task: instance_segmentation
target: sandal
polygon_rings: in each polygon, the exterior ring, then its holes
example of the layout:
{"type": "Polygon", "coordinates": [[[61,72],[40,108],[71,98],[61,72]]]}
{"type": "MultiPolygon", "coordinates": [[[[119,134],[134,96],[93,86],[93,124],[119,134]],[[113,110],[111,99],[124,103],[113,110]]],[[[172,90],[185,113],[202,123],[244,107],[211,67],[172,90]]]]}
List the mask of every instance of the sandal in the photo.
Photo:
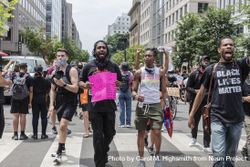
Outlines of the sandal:
{"type": "Polygon", "coordinates": [[[86,138],[90,137],[92,135],[88,134],[84,134],[83,137],[86,138]]]}

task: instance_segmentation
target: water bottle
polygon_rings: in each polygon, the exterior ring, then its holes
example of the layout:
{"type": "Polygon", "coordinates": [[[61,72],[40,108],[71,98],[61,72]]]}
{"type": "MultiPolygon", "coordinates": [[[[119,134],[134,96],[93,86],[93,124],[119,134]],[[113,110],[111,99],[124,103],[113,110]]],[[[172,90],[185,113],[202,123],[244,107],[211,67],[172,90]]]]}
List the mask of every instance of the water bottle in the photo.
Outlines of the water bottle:
{"type": "Polygon", "coordinates": [[[138,108],[143,108],[143,102],[138,102],[138,108]]]}
{"type": "MultiPolygon", "coordinates": [[[[143,108],[143,102],[138,101],[138,108],[143,108]]],[[[141,94],[140,94],[140,96],[145,96],[141,94]]]]}

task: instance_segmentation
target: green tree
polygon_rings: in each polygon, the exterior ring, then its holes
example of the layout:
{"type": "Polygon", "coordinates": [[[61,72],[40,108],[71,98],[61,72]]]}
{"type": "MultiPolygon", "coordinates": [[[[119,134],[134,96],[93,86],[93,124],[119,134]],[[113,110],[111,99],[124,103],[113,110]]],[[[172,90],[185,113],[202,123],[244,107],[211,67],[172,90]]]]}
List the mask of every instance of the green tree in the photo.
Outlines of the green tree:
{"type": "Polygon", "coordinates": [[[180,66],[184,63],[182,62],[188,62],[189,66],[192,66],[192,63],[197,53],[197,47],[196,47],[198,42],[197,39],[198,38],[197,34],[197,30],[199,26],[201,21],[198,15],[194,14],[189,14],[184,17],[181,20],[178,24],[177,28],[178,30],[176,33],[176,50],[173,55],[173,59],[172,57],[173,62],[176,67],[182,67],[180,66]]]}
{"type": "MultiPolygon", "coordinates": [[[[139,45],[135,45],[137,46],[133,46],[126,49],[126,55],[127,61],[131,69],[132,68],[133,68],[135,64],[135,60],[136,52],[137,48],[142,48],[142,50],[144,50],[144,47],[139,45]]],[[[120,51],[118,51],[114,54],[112,55],[111,60],[118,64],[119,66],[124,60],[124,52],[119,50],[120,51]]],[[[142,51],[141,56],[140,62],[142,63],[143,61],[143,53],[144,51],[142,51]]]]}
{"type": "Polygon", "coordinates": [[[201,23],[199,27],[196,35],[198,36],[197,40],[198,40],[197,46],[198,52],[199,55],[203,55],[205,54],[210,56],[212,62],[216,62],[219,58],[217,48],[218,50],[218,43],[221,38],[224,37],[230,36],[231,37],[235,37],[235,33],[237,29],[238,26],[234,24],[234,20],[232,17],[232,10],[230,7],[227,9],[217,9],[219,8],[211,7],[213,8],[209,8],[208,12],[204,15],[201,15],[201,23]]]}
{"type": "Polygon", "coordinates": [[[119,49],[121,51],[126,49],[129,45],[129,34],[115,34],[115,35],[108,37],[107,42],[109,44],[110,52],[111,55],[115,54],[119,49]]]}
{"type": "Polygon", "coordinates": [[[77,47],[74,41],[69,39],[65,39],[63,42],[63,45],[64,47],[69,53],[70,54],[69,61],[75,60],[81,62],[86,61],[84,62],[88,61],[89,57],[89,53],[85,50],[81,50],[81,49],[77,47]]]}
{"type": "Polygon", "coordinates": [[[18,1],[19,0],[3,1],[1,0],[0,5],[0,36],[2,36],[7,30],[5,29],[5,25],[8,19],[14,17],[12,13],[12,12],[15,8],[14,6],[18,1]]]}

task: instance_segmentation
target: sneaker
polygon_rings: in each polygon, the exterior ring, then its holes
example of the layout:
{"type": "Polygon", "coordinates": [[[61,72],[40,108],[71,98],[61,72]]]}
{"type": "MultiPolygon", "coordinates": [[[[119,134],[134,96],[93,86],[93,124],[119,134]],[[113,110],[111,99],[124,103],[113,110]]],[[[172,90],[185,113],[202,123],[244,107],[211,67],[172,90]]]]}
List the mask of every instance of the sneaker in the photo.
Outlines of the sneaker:
{"type": "Polygon", "coordinates": [[[37,140],[38,138],[36,134],[33,134],[31,137],[32,139],[37,140]]]}
{"type": "Polygon", "coordinates": [[[55,153],[51,155],[54,159],[53,161],[54,165],[60,165],[62,161],[62,155],[60,154],[55,153]]]}
{"type": "Polygon", "coordinates": [[[146,165],[145,166],[145,161],[141,160],[140,160],[138,165],[136,166],[139,167],[145,167],[146,165]]]}
{"type": "Polygon", "coordinates": [[[211,153],[212,155],[212,149],[209,147],[205,147],[204,146],[203,151],[207,153],[211,153]]]}
{"type": "Polygon", "coordinates": [[[249,157],[248,152],[246,147],[243,147],[241,153],[244,159],[249,160],[250,160],[248,157],[248,155],[249,157]]]}
{"type": "Polygon", "coordinates": [[[47,139],[48,137],[48,135],[44,134],[42,134],[41,137],[41,139],[47,139]]]}
{"type": "Polygon", "coordinates": [[[127,124],[126,127],[128,128],[132,128],[131,124],[127,124]]]}
{"type": "Polygon", "coordinates": [[[69,129],[67,131],[68,136],[69,135],[73,132],[69,129]]]}
{"type": "Polygon", "coordinates": [[[192,138],[192,140],[189,144],[189,146],[193,146],[196,145],[197,140],[194,138],[192,138]]]}
{"type": "Polygon", "coordinates": [[[13,136],[12,137],[13,140],[18,140],[18,135],[15,135],[13,136]]]}
{"type": "Polygon", "coordinates": [[[154,167],[162,167],[163,165],[161,160],[159,156],[156,156],[155,159],[156,159],[154,165],[154,167]]]}
{"type": "Polygon", "coordinates": [[[125,128],[125,125],[120,125],[119,128],[125,128]]]}
{"type": "Polygon", "coordinates": [[[153,156],[155,154],[153,146],[149,146],[151,147],[148,147],[148,151],[151,156],[153,156]]]}
{"type": "Polygon", "coordinates": [[[80,120],[83,120],[83,115],[80,111],[78,118],[79,117],[80,120]]]}
{"type": "Polygon", "coordinates": [[[52,129],[52,133],[56,135],[58,134],[56,127],[53,127],[52,129]]]}
{"type": "Polygon", "coordinates": [[[19,139],[21,140],[25,140],[29,138],[28,137],[26,134],[21,134],[19,139]]]}

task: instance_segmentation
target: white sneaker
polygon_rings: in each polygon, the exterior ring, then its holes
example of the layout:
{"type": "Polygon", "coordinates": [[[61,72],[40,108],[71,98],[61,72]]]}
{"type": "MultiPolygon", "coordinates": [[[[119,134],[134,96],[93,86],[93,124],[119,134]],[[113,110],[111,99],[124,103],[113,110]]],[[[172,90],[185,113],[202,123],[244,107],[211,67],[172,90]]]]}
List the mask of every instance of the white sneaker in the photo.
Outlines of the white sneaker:
{"type": "Polygon", "coordinates": [[[212,153],[212,149],[209,147],[205,147],[204,146],[203,151],[209,154],[210,156],[212,153]]]}
{"type": "Polygon", "coordinates": [[[138,165],[136,166],[139,167],[145,167],[145,161],[141,160],[140,160],[138,165]]]}
{"type": "Polygon", "coordinates": [[[197,140],[194,138],[192,138],[192,140],[189,144],[189,146],[193,146],[196,145],[197,140]]]}
{"type": "Polygon", "coordinates": [[[125,125],[119,125],[119,128],[125,128],[125,125]]]}
{"type": "Polygon", "coordinates": [[[156,156],[155,158],[156,158],[154,165],[154,167],[162,167],[163,166],[160,156],[156,156]]]}
{"type": "Polygon", "coordinates": [[[128,128],[132,128],[133,127],[129,124],[125,126],[128,128]]]}

